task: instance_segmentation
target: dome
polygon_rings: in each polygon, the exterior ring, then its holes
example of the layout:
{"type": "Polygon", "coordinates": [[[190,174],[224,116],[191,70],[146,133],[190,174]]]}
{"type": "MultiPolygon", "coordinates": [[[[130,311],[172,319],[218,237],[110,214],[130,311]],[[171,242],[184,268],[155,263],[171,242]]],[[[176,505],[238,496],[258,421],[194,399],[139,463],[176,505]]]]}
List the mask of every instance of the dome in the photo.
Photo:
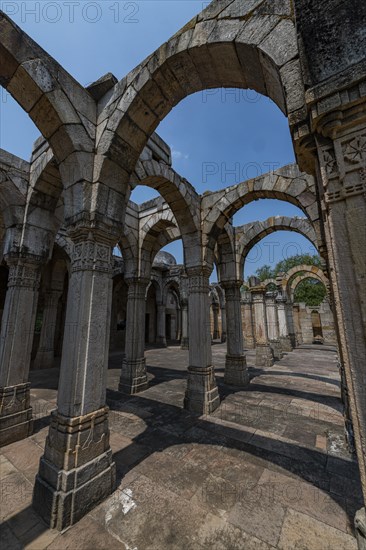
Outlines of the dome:
{"type": "Polygon", "coordinates": [[[175,259],[173,255],[169,253],[164,251],[159,251],[155,257],[155,259],[153,265],[154,268],[163,268],[167,269],[170,267],[177,265],[176,259],[175,259]]]}

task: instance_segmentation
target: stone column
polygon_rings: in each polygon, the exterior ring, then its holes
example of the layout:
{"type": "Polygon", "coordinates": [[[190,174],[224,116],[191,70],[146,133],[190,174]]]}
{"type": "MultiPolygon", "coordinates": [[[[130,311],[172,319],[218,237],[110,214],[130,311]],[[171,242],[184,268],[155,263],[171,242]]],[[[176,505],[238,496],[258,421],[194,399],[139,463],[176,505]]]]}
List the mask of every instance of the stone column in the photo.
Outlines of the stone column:
{"type": "Polygon", "coordinates": [[[54,365],[54,347],[56,324],[58,308],[58,303],[62,294],[63,293],[57,290],[53,290],[45,292],[45,298],[41,331],[39,346],[36,357],[34,361],[34,368],[41,369],[52,368],[54,365]]]}
{"type": "Polygon", "coordinates": [[[292,309],[292,315],[294,326],[294,331],[295,337],[296,347],[302,344],[303,342],[300,314],[300,305],[298,304],[293,304],[292,309]]]}
{"type": "Polygon", "coordinates": [[[189,359],[187,388],[184,405],[187,410],[200,414],[210,414],[218,407],[220,403],[212,360],[210,327],[209,280],[209,274],[201,268],[190,268],[188,272],[188,318],[189,340],[189,359]]]}
{"type": "Polygon", "coordinates": [[[219,325],[219,306],[218,304],[214,304],[212,305],[213,319],[213,340],[216,340],[220,338],[219,325]]]}
{"type": "Polygon", "coordinates": [[[286,315],[289,334],[289,336],[292,348],[295,348],[297,345],[295,325],[293,304],[291,302],[287,301],[286,300],[285,307],[286,315]]]}
{"type": "Polygon", "coordinates": [[[267,321],[268,337],[275,361],[282,359],[282,351],[279,336],[279,325],[278,321],[277,308],[275,298],[275,293],[267,293],[265,299],[266,313],[267,317],[267,321]]]}
{"type": "Polygon", "coordinates": [[[299,303],[299,316],[301,329],[302,339],[302,344],[313,344],[313,327],[312,322],[311,311],[307,307],[305,303],[299,303]]]}
{"type": "Polygon", "coordinates": [[[292,351],[292,347],[290,335],[289,333],[288,322],[286,311],[286,300],[281,294],[276,297],[278,319],[279,333],[279,338],[282,350],[288,352],[292,351]]]}
{"type": "Polygon", "coordinates": [[[30,384],[28,380],[37,306],[41,263],[39,257],[10,255],[5,258],[9,268],[8,288],[6,295],[2,321],[0,341],[0,445],[5,445],[31,435],[33,427],[32,412],[30,405],[30,384]]]}
{"type": "MultiPolygon", "coordinates": [[[[366,101],[357,85],[352,88],[352,94],[345,90],[342,97],[342,102],[356,101],[357,105],[342,105],[342,110],[331,113],[329,121],[323,126],[323,118],[319,122],[319,131],[323,132],[316,139],[319,167],[317,181],[323,200],[325,227],[325,234],[333,295],[349,397],[358,460],[364,495],[366,500],[366,400],[365,396],[366,378],[365,364],[366,350],[366,251],[366,126],[363,111],[366,101]]],[[[363,510],[363,525],[366,525],[365,511],[363,510]]],[[[362,541],[366,549],[365,532],[362,541]]]]}
{"type": "Polygon", "coordinates": [[[227,321],[226,304],[221,307],[221,343],[225,343],[227,339],[227,321]]]}
{"type": "Polygon", "coordinates": [[[243,298],[242,296],[243,323],[243,330],[244,340],[245,346],[249,349],[255,349],[255,339],[254,330],[253,315],[252,306],[251,293],[246,291],[243,298]]]}
{"type": "Polygon", "coordinates": [[[188,325],[188,302],[184,300],[182,300],[181,305],[181,335],[182,333],[181,340],[181,349],[183,349],[188,350],[189,348],[188,325]]]}
{"type": "Polygon", "coordinates": [[[273,354],[269,343],[266,318],[265,303],[265,294],[266,290],[264,286],[251,287],[252,297],[255,321],[256,358],[256,366],[263,367],[269,367],[273,365],[273,354]]]}
{"type": "Polygon", "coordinates": [[[57,410],[52,412],[49,431],[35,484],[33,496],[33,506],[51,528],[62,530],[73,524],[111,493],[115,486],[115,468],[109,443],[108,410],[106,406],[106,383],[108,360],[112,291],[112,243],[107,235],[87,227],[70,233],[73,245],[65,327],[57,405],[57,410]]]}
{"type": "Polygon", "coordinates": [[[146,302],[146,290],[149,283],[147,279],[134,278],[125,280],[128,285],[128,293],[126,323],[126,332],[125,355],[123,362],[119,386],[119,391],[132,395],[138,393],[147,389],[148,383],[146,368],[145,351],[145,324],[146,302]]]}
{"type": "Polygon", "coordinates": [[[221,282],[221,286],[224,288],[227,314],[227,349],[224,380],[228,385],[245,386],[249,383],[249,378],[244,351],[243,334],[241,312],[241,294],[240,290],[242,285],[240,281],[221,282]]]}
{"type": "Polygon", "coordinates": [[[166,306],[163,304],[158,304],[157,307],[157,344],[161,345],[163,347],[167,347],[166,334],[166,306]]]}

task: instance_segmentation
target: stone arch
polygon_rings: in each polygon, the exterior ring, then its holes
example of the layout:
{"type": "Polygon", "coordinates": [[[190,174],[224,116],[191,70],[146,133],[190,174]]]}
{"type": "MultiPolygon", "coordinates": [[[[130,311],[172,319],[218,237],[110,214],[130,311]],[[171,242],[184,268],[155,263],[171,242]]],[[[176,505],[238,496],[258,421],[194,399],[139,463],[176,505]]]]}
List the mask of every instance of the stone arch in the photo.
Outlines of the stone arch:
{"type": "Polygon", "coordinates": [[[312,223],[308,219],[304,218],[294,217],[276,216],[260,222],[259,221],[243,225],[235,228],[236,251],[239,268],[239,272],[243,273],[245,260],[250,250],[261,240],[265,237],[277,231],[290,231],[298,233],[302,235],[306,238],[318,249],[318,239],[312,223]]]}
{"type": "Polygon", "coordinates": [[[305,274],[309,277],[313,276],[322,282],[327,290],[328,292],[329,286],[329,281],[322,269],[317,266],[311,265],[300,265],[294,267],[287,272],[283,277],[281,282],[283,294],[289,297],[291,296],[290,291],[290,285],[292,280],[296,274],[305,275],[305,274]]]}
{"type": "Polygon", "coordinates": [[[205,255],[208,262],[222,229],[237,211],[254,200],[264,198],[284,200],[300,208],[312,223],[318,238],[318,242],[321,242],[320,218],[314,181],[313,177],[300,172],[297,165],[293,164],[275,171],[214,193],[205,194],[202,198],[202,214],[206,245],[205,255]]]}
{"type": "Polygon", "coordinates": [[[308,279],[313,279],[323,284],[327,291],[327,287],[325,283],[318,274],[314,273],[307,273],[303,275],[295,275],[292,279],[287,288],[289,293],[288,295],[292,303],[294,302],[294,297],[296,290],[296,289],[301,282],[308,279]]]}
{"type": "Polygon", "coordinates": [[[158,252],[167,245],[176,240],[181,238],[180,232],[173,221],[161,219],[152,225],[144,235],[143,240],[141,240],[140,255],[140,266],[141,272],[145,272],[150,269],[158,252]]]}
{"type": "Polygon", "coordinates": [[[277,287],[277,283],[276,279],[272,278],[269,278],[262,282],[261,281],[261,286],[265,287],[266,288],[270,285],[276,285],[277,287]]]}
{"type": "Polygon", "coordinates": [[[75,151],[93,151],[94,139],[89,135],[90,127],[95,125],[96,119],[96,105],[91,95],[39,46],[8,17],[1,11],[0,16],[0,83],[12,96],[30,117],[41,133],[49,142],[59,163],[75,151]]]}
{"type": "Polygon", "coordinates": [[[294,17],[290,0],[286,0],[276,7],[262,1],[246,2],[214,0],[210,5],[115,86],[108,103],[99,117],[100,137],[97,153],[103,158],[103,163],[112,164],[125,172],[125,185],[149,137],[172,108],[189,95],[204,89],[227,87],[235,87],[254,90],[271,98],[287,116],[304,106],[304,88],[300,66],[294,17]]]}
{"type": "Polygon", "coordinates": [[[182,238],[186,261],[187,265],[194,265],[196,260],[195,250],[200,243],[200,198],[193,187],[188,181],[177,174],[171,167],[164,163],[153,160],[146,161],[138,161],[135,172],[130,181],[134,185],[145,185],[158,191],[169,206],[174,216],[182,238]]]}
{"type": "Polygon", "coordinates": [[[219,283],[225,280],[237,280],[240,276],[238,271],[235,250],[235,230],[231,224],[227,223],[221,232],[217,240],[217,244],[214,251],[214,256],[212,253],[212,249],[208,249],[210,253],[206,256],[207,263],[210,267],[215,262],[217,269],[219,283]]]}

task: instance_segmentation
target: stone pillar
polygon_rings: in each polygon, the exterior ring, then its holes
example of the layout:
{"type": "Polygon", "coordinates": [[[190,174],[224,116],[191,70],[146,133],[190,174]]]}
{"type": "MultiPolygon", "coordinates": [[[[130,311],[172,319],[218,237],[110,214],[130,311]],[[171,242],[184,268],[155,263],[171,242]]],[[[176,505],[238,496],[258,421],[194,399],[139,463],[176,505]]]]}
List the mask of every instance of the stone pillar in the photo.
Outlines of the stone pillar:
{"type": "Polygon", "coordinates": [[[319,312],[320,314],[324,344],[332,345],[337,346],[336,332],[332,310],[331,309],[328,300],[325,300],[320,306],[319,312]]]}
{"type": "MultiPolygon", "coordinates": [[[[340,343],[350,401],[350,405],[358,460],[364,495],[366,500],[366,404],[365,393],[366,379],[365,368],[366,346],[366,260],[365,256],[366,242],[366,123],[361,109],[365,104],[363,98],[363,104],[351,107],[344,105],[341,112],[331,113],[336,115],[324,130],[322,136],[317,136],[317,149],[320,168],[318,175],[318,186],[323,194],[324,219],[326,228],[325,233],[336,317],[339,328],[340,343]],[[337,116],[341,116],[338,123],[337,116]]],[[[345,90],[343,101],[352,97],[345,90]]],[[[352,93],[357,94],[359,89],[356,85],[352,93]]]]}
{"type": "Polygon", "coordinates": [[[209,280],[209,274],[201,268],[190,268],[188,272],[188,317],[189,339],[189,359],[187,388],[184,405],[187,410],[200,414],[210,414],[218,407],[220,403],[212,360],[210,327],[209,280]]]}
{"type": "Polygon", "coordinates": [[[119,391],[132,395],[138,393],[147,389],[148,383],[146,368],[145,351],[145,324],[146,302],[146,290],[149,283],[148,279],[125,279],[128,286],[128,293],[126,323],[126,332],[125,355],[123,362],[119,386],[119,391]]]}
{"type": "Polygon", "coordinates": [[[63,530],[76,522],[96,505],[113,492],[115,485],[115,468],[109,443],[108,412],[106,405],[106,383],[110,328],[112,289],[112,243],[107,235],[87,227],[70,233],[73,244],[65,329],[57,404],[57,410],[52,412],[49,431],[35,484],[33,496],[33,506],[51,528],[63,530]]]}
{"type": "Polygon", "coordinates": [[[157,344],[161,345],[163,347],[167,347],[166,334],[166,308],[164,304],[158,304],[157,307],[157,344]]]}
{"type": "Polygon", "coordinates": [[[188,325],[188,302],[184,300],[182,300],[181,305],[181,349],[183,349],[188,350],[189,348],[188,325]]]}
{"type": "Polygon", "coordinates": [[[219,306],[218,304],[214,304],[212,305],[213,319],[213,340],[216,340],[220,338],[219,325],[219,306]]]}
{"type": "Polygon", "coordinates": [[[294,328],[295,339],[296,347],[302,344],[303,342],[302,332],[301,328],[300,309],[300,305],[298,304],[293,304],[291,310],[292,308],[292,316],[293,320],[294,328]]]}
{"type": "Polygon", "coordinates": [[[221,343],[225,343],[227,339],[227,320],[226,305],[223,305],[221,308],[221,343]]]}
{"type": "Polygon", "coordinates": [[[282,350],[288,352],[292,351],[292,347],[290,335],[289,333],[288,322],[286,311],[286,300],[282,295],[277,295],[276,299],[278,319],[279,334],[279,338],[282,350]]]}
{"type": "Polygon", "coordinates": [[[279,325],[278,321],[277,308],[275,298],[275,293],[267,293],[265,299],[267,322],[268,337],[275,361],[282,359],[282,351],[279,336],[279,325]]]}
{"type": "Polygon", "coordinates": [[[41,264],[40,259],[29,256],[10,255],[5,258],[9,268],[8,288],[6,296],[2,321],[0,344],[0,445],[5,445],[31,435],[33,426],[32,411],[30,404],[30,385],[28,381],[38,297],[41,264]]]}
{"type": "Polygon", "coordinates": [[[58,309],[58,302],[63,292],[53,290],[45,292],[45,298],[41,331],[39,346],[36,357],[34,361],[34,369],[41,369],[52,368],[54,365],[54,346],[56,325],[58,309]]]}
{"type": "Polygon", "coordinates": [[[288,328],[289,336],[292,348],[295,348],[297,345],[295,325],[294,316],[293,304],[289,301],[286,301],[285,306],[286,315],[288,328]]]}
{"type": "Polygon", "coordinates": [[[268,336],[266,316],[265,305],[265,294],[266,290],[264,286],[251,287],[252,300],[254,312],[255,322],[256,357],[256,366],[263,367],[269,367],[273,365],[273,354],[269,343],[268,336]]]}
{"type": "Polygon", "coordinates": [[[244,341],[246,348],[251,349],[255,349],[255,341],[254,328],[253,315],[252,304],[251,293],[247,291],[242,298],[243,325],[243,329],[244,341]]]}
{"type": "Polygon", "coordinates": [[[299,315],[302,337],[302,344],[313,344],[313,329],[311,311],[307,307],[305,303],[299,303],[299,315]]]}
{"type": "Polygon", "coordinates": [[[238,281],[232,281],[228,282],[222,282],[221,285],[224,288],[227,314],[227,349],[224,380],[227,384],[238,386],[246,386],[249,382],[249,377],[246,362],[246,358],[243,351],[244,347],[241,313],[241,290],[242,283],[238,281]]]}

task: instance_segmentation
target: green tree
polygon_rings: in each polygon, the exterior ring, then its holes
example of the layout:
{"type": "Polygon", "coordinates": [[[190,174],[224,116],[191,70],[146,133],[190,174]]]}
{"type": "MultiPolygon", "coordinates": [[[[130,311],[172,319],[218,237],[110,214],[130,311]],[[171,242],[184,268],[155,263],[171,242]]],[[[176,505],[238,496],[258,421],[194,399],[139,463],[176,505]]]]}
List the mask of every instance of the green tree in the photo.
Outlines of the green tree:
{"type": "Polygon", "coordinates": [[[314,265],[320,267],[321,261],[319,256],[315,256],[308,254],[298,255],[292,256],[288,258],[277,263],[273,271],[275,275],[282,272],[286,273],[287,272],[294,267],[301,265],[314,265]]]}
{"type": "Polygon", "coordinates": [[[304,280],[300,282],[295,291],[294,298],[294,302],[304,302],[308,306],[318,306],[323,302],[326,297],[326,289],[322,283],[314,279],[309,279],[304,280]]]}
{"type": "Polygon", "coordinates": [[[263,265],[263,266],[257,269],[255,273],[255,275],[259,278],[261,282],[265,281],[266,279],[273,278],[274,276],[274,272],[270,266],[268,265],[263,265]]]}

